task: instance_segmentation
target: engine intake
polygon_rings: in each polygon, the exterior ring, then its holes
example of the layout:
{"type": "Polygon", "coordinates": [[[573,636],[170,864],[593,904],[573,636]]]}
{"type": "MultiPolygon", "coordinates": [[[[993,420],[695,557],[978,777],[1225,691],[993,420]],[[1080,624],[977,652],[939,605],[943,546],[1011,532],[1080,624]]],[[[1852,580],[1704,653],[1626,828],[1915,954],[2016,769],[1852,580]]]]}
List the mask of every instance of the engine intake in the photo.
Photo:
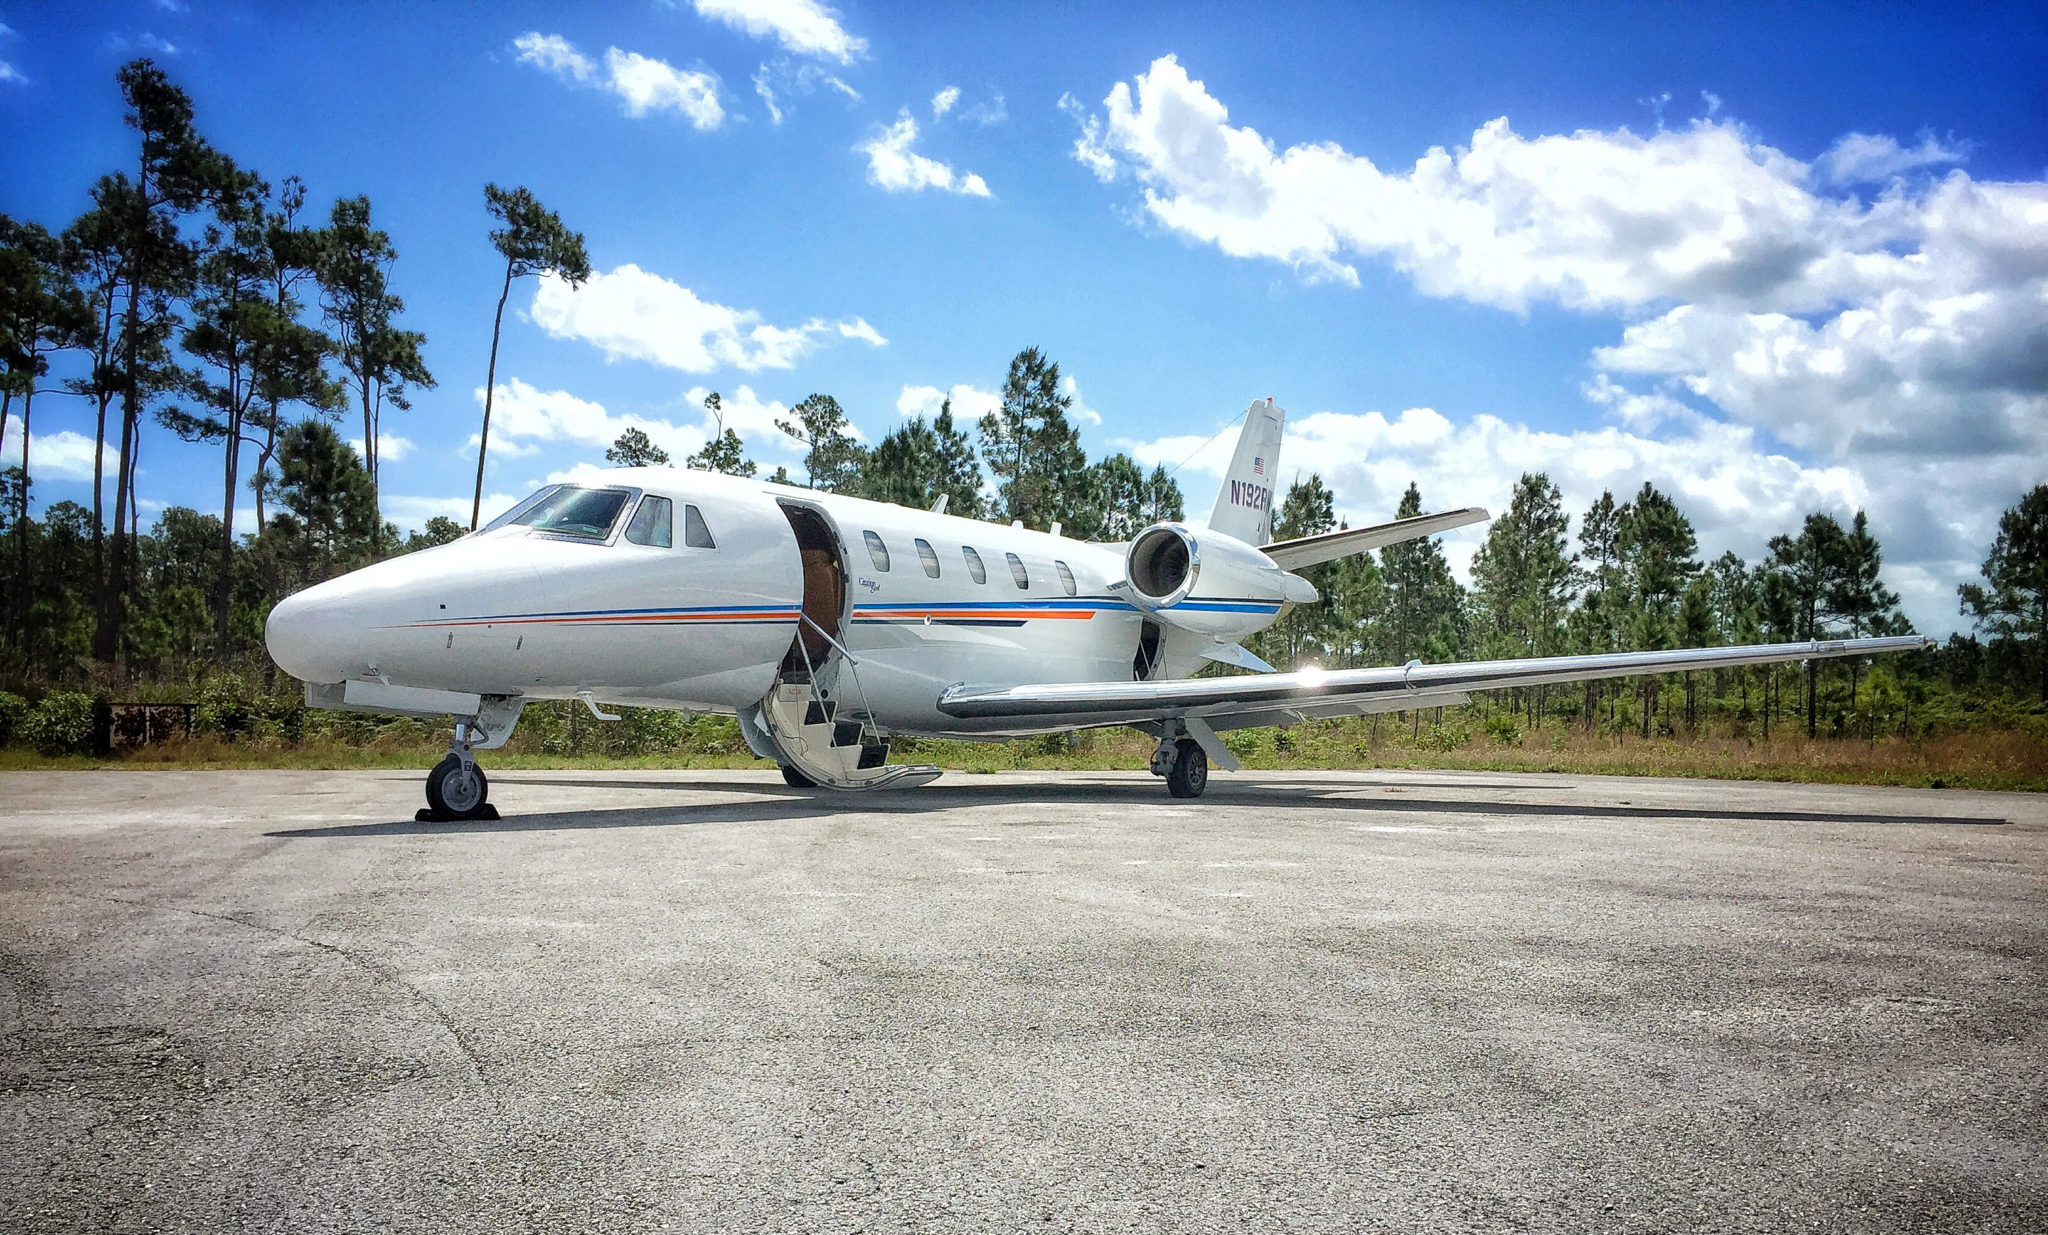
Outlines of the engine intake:
{"type": "Polygon", "coordinates": [[[1205,530],[1199,533],[1179,523],[1164,523],[1146,529],[1131,541],[1126,560],[1126,578],[1133,601],[1165,623],[1222,639],[1237,639],[1270,626],[1283,604],[1315,602],[1319,595],[1310,583],[1282,569],[1257,549],[1223,533],[1205,530]]]}

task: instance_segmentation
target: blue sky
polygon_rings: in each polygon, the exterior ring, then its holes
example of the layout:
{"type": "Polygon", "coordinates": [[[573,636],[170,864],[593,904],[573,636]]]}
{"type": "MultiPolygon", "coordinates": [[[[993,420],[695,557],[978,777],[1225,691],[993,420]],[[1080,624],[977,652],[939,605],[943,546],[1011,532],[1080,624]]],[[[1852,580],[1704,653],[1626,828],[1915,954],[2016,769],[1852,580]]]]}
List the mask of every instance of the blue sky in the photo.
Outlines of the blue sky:
{"type": "MultiPolygon", "coordinates": [[[[702,440],[701,391],[719,389],[758,460],[795,462],[768,422],[813,390],[835,395],[870,440],[948,391],[964,409],[986,399],[1019,347],[1041,345],[1076,383],[1089,447],[1176,465],[1199,513],[1229,442],[1202,444],[1254,397],[1275,396],[1292,418],[1281,471],[1320,468],[1353,522],[1386,517],[1411,478],[1431,506],[1502,505],[1519,470],[1549,469],[1576,513],[1606,486],[1625,496],[1649,479],[1679,496],[1708,549],[1754,556],[1809,509],[1869,510],[1909,613],[1925,630],[1955,629],[1954,586],[1981,562],[2001,510],[2048,473],[2048,26],[2028,7],[1486,5],[902,7],[807,0],[690,0],[610,6],[294,5],[137,0],[99,5],[0,5],[0,210],[58,227],[82,210],[92,178],[130,158],[113,69],[150,54],[194,97],[203,133],[273,181],[297,173],[322,211],[336,196],[366,192],[402,255],[392,274],[440,384],[385,425],[384,506],[401,526],[466,508],[498,265],[485,239],[483,183],[524,184],[586,236],[598,276],[581,292],[526,282],[509,308],[487,491],[501,501],[591,463],[626,424],[684,452],[702,440]]],[[[216,452],[156,433],[143,444],[145,501],[217,506],[216,452]]],[[[59,396],[38,403],[39,499],[82,498],[84,409],[59,396]]],[[[1447,541],[1461,565],[1482,532],[1447,541]]]]}

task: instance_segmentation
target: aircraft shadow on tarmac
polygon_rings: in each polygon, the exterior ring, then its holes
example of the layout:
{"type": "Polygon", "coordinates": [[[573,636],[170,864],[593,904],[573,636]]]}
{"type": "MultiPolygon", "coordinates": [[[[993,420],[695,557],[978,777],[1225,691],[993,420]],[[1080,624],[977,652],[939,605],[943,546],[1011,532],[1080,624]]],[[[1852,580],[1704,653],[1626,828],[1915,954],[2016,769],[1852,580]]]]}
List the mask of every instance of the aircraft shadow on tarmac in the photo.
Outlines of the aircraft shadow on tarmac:
{"type": "Polygon", "coordinates": [[[294,839],[433,835],[780,822],[848,815],[907,815],[988,806],[1075,805],[1099,806],[1120,801],[1142,806],[1169,805],[1192,811],[1244,805],[1278,813],[1302,807],[1353,812],[1361,815],[1412,814],[1636,820],[1686,820],[1771,823],[1999,826],[2009,823],[2003,818],[1820,811],[1753,810],[1361,796],[1353,788],[1306,789],[1297,784],[1246,782],[1226,787],[1214,784],[1198,803],[1167,800],[1153,784],[976,784],[965,778],[954,784],[863,796],[793,789],[751,781],[502,780],[499,788],[514,791],[524,786],[744,793],[750,801],[513,814],[496,820],[452,822],[400,821],[282,829],[266,835],[294,839]]]}

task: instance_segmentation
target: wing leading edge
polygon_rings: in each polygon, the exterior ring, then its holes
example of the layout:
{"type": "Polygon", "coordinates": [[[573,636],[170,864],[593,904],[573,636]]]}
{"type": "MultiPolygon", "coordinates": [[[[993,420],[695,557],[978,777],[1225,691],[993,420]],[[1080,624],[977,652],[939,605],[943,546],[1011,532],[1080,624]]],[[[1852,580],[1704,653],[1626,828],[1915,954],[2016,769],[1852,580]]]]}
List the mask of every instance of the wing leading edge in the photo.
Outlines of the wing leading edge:
{"type": "Polygon", "coordinates": [[[1922,635],[1761,645],[1453,663],[1323,671],[1315,669],[1251,677],[1030,685],[991,691],[958,685],[940,695],[938,710],[956,718],[985,718],[1070,716],[1084,726],[1181,716],[1223,717],[1252,712],[1280,715],[1306,708],[1321,715],[1391,711],[1446,702],[1445,696],[1470,691],[1701,669],[1725,668],[1920,649],[1932,643],[1922,635]]]}

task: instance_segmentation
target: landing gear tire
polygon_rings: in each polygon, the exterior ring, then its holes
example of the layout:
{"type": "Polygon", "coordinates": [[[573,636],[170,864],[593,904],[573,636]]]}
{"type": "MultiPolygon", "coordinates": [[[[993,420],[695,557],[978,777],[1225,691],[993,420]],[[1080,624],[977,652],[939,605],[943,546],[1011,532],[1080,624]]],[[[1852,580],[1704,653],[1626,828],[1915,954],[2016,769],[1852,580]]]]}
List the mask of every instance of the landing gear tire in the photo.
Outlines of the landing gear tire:
{"type": "Polygon", "coordinates": [[[816,788],[818,783],[793,766],[789,765],[781,765],[781,772],[786,784],[794,788],[816,788]]]}
{"type": "Polygon", "coordinates": [[[1183,738],[1176,743],[1174,762],[1166,777],[1170,794],[1173,798],[1191,799],[1201,796],[1206,787],[1208,776],[1208,766],[1206,754],[1195,740],[1183,738]]]}
{"type": "Polygon", "coordinates": [[[432,769],[427,779],[425,791],[430,810],[435,817],[445,819],[463,819],[496,818],[496,813],[488,804],[488,779],[481,768],[450,754],[432,769]]]}

